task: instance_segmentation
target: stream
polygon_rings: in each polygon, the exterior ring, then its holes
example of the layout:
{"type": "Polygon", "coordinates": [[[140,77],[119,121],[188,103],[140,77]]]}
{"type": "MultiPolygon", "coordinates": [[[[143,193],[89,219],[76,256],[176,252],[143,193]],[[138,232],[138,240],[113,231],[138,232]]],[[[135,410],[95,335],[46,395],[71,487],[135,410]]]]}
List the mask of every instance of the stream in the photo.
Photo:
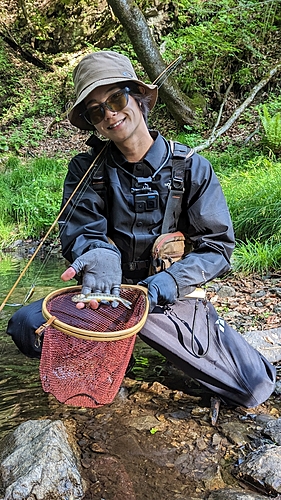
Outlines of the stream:
{"type": "MultiPolygon", "coordinates": [[[[10,318],[19,307],[15,304],[22,304],[32,285],[35,284],[35,290],[28,303],[44,297],[55,290],[76,284],[75,279],[66,284],[59,277],[66,268],[65,261],[57,252],[53,255],[35,257],[10,297],[6,302],[7,295],[29,262],[29,258],[18,253],[0,253],[0,278],[1,282],[0,297],[0,304],[5,300],[6,304],[0,314],[0,383],[1,389],[0,412],[0,439],[10,431],[26,420],[52,416],[53,410],[49,396],[42,389],[39,373],[39,360],[28,358],[20,352],[6,332],[7,325],[10,318]]],[[[141,380],[153,381],[156,377],[162,379],[161,372],[164,359],[161,355],[140,341],[135,345],[138,353],[134,369],[134,378],[141,380]]],[[[173,382],[177,385],[177,380],[172,376],[173,382]]]]}
{"type": "MultiPolygon", "coordinates": [[[[57,250],[46,255],[35,257],[0,313],[0,381],[1,389],[0,412],[0,441],[8,433],[27,420],[45,418],[75,420],[77,441],[80,446],[84,479],[89,486],[84,500],[165,500],[218,499],[222,500],[244,498],[239,496],[242,491],[262,495],[254,498],[268,498],[266,488],[257,489],[235,476],[235,468],[255,447],[267,442],[262,433],[264,422],[281,418],[281,395],[273,394],[266,402],[256,409],[248,410],[221,407],[217,426],[212,426],[210,419],[210,402],[212,394],[197,384],[185,374],[167,363],[163,357],[137,338],[134,353],[136,362],[132,373],[124,379],[120,390],[113,403],[95,409],[72,407],[58,403],[53,396],[43,391],[39,375],[39,361],[27,358],[20,352],[6,333],[7,323],[33,285],[37,285],[30,301],[37,300],[60,288],[75,285],[75,280],[65,284],[59,277],[67,266],[57,250]],[[237,495],[233,496],[236,488],[237,495]]],[[[28,253],[0,253],[0,274],[1,280],[0,303],[6,300],[7,295],[29,262],[28,253]]]]}
{"type": "MultiPolygon", "coordinates": [[[[65,261],[55,256],[50,256],[47,263],[39,257],[34,259],[27,271],[9,299],[0,314],[0,380],[1,390],[0,413],[0,439],[7,433],[24,421],[50,415],[47,393],[43,392],[39,376],[39,361],[27,358],[17,348],[11,339],[6,333],[7,322],[13,314],[19,307],[9,304],[17,304],[22,303],[31,286],[35,284],[35,290],[31,300],[36,300],[56,289],[66,286],[60,279],[60,275],[65,269],[65,261]]],[[[1,253],[0,258],[0,278],[1,282],[0,299],[1,305],[28,262],[28,258],[13,254],[1,253]]]]}

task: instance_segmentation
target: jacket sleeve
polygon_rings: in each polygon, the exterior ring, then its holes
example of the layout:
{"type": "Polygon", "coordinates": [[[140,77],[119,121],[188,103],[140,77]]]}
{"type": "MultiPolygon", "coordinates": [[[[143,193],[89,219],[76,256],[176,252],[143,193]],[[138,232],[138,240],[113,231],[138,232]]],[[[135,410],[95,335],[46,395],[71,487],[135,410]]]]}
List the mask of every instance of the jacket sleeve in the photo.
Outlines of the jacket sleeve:
{"type": "Polygon", "coordinates": [[[101,174],[96,172],[97,167],[95,166],[91,169],[70,202],[68,202],[69,198],[74,190],[76,189],[79,182],[91,165],[96,155],[91,149],[89,153],[83,153],[79,154],[70,161],[67,175],[64,182],[64,186],[62,203],[62,207],[66,205],[60,218],[59,223],[60,237],[63,256],[71,263],[78,257],[87,251],[94,248],[108,246],[107,233],[107,221],[105,215],[105,207],[103,199],[93,186],[93,177],[101,174]]]}
{"type": "Polygon", "coordinates": [[[191,292],[196,286],[201,285],[228,271],[230,267],[230,258],[235,245],[234,235],[232,223],[226,201],[220,183],[209,162],[202,155],[195,154],[192,158],[191,168],[187,169],[186,189],[183,201],[183,209],[181,217],[184,224],[184,231],[192,242],[193,250],[180,261],[174,263],[167,271],[173,276],[178,286],[180,297],[191,292]]]}

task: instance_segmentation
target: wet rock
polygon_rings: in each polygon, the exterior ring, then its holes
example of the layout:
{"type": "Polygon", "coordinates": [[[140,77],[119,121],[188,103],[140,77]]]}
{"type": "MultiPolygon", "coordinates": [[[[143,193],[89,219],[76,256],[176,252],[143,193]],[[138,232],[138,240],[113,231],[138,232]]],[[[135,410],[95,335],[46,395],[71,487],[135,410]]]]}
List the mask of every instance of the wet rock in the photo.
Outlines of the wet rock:
{"type": "Polygon", "coordinates": [[[77,456],[75,450],[71,445],[65,426],[61,421],[41,420],[30,420],[20,425],[12,434],[6,437],[2,446],[0,467],[2,486],[5,491],[4,500],[22,500],[35,498],[39,500],[50,499],[54,500],[69,499],[78,500],[83,498],[84,486],[77,465],[77,456]]]}
{"type": "Polygon", "coordinates": [[[268,421],[264,429],[264,435],[270,437],[272,441],[276,444],[281,445],[281,419],[279,418],[280,419],[272,420],[268,421]]]}
{"type": "Polygon", "coordinates": [[[148,415],[146,416],[133,417],[128,423],[129,426],[141,431],[142,430],[149,430],[159,425],[159,421],[153,416],[148,415]]]}
{"type": "Polygon", "coordinates": [[[216,491],[214,491],[208,496],[208,500],[262,500],[267,498],[269,497],[261,495],[253,492],[246,492],[242,490],[233,489],[229,489],[225,488],[227,489],[220,489],[216,491]]]}
{"type": "Polygon", "coordinates": [[[136,494],[130,477],[125,467],[120,459],[116,457],[102,455],[104,456],[97,456],[93,461],[93,466],[98,482],[89,488],[87,496],[85,496],[85,500],[92,498],[90,490],[92,489],[94,493],[103,493],[93,498],[104,498],[104,490],[105,492],[106,498],[117,500],[136,500],[136,494]]]}
{"type": "Polygon", "coordinates": [[[232,421],[224,423],[220,427],[220,429],[224,436],[228,438],[230,442],[238,446],[242,446],[246,445],[250,441],[247,435],[248,435],[248,430],[247,426],[243,425],[242,423],[236,422],[230,422],[232,421]]]}
{"type": "Polygon", "coordinates": [[[281,493],[281,447],[278,446],[274,445],[264,445],[257,450],[249,454],[244,462],[239,467],[238,477],[239,477],[259,487],[259,489],[263,489],[265,493],[276,494],[281,493]]]}
{"type": "Polygon", "coordinates": [[[221,488],[225,486],[225,484],[222,477],[221,472],[220,466],[214,464],[204,471],[204,476],[203,480],[205,488],[208,490],[215,490],[219,488],[221,488]]]}

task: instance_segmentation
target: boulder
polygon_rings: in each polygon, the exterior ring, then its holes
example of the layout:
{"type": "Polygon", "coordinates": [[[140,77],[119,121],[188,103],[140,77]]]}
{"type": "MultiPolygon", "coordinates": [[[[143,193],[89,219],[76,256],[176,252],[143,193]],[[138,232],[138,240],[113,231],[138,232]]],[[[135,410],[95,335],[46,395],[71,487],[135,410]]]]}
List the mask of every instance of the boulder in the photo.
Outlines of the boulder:
{"type": "Polygon", "coordinates": [[[63,422],[59,420],[53,421],[47,420],[30,420],[23,423],[0,443],[0,472],[2,500],[62,500],[78,500],[83,498],[84,492],[84,485],[78,468],[79,460],[78,454],[74,444],[70,444],[71,440],[68,435],[66,427],[63,422]]]}

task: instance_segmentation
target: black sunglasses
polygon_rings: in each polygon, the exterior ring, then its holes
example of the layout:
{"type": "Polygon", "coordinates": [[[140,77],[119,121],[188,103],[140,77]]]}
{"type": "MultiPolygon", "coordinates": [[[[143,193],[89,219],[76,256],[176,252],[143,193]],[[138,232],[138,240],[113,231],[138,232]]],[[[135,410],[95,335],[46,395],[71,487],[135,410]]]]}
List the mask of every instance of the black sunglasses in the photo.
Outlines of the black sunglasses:
{"type": "Polygon", "coordinates": [[[99,123],[104,119],[105,113],[105,108],[106,108],[113,112],[120,111],[126,107],[128,103],[128,98],[130,90],[127,86],[123,89],[119,90],[108,97],[104,102],[97,105],[92,106],[85,111],[79,115],[87,121],[91,125],[95,125],[99,123]]]}

